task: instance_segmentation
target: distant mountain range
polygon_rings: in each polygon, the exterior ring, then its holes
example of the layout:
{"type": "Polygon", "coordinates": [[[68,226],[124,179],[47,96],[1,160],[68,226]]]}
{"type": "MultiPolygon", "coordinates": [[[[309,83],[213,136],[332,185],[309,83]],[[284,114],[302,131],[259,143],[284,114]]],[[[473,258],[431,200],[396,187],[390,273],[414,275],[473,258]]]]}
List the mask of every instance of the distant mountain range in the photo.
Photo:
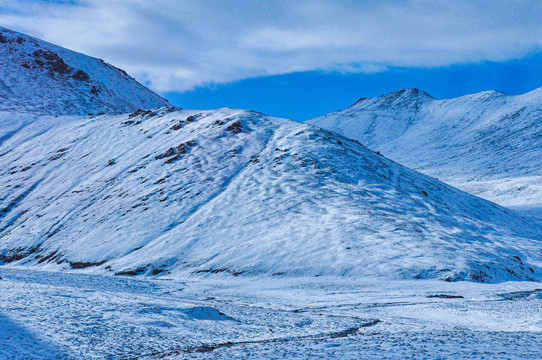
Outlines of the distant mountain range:
{"type": "Polygon", "coordinates": [[[414,169],[435,177],[466,191],[503,205],[524,208],[542,208],[542,128],[542,88],[524,95],[512,96],[496,91],[488,91],[447,100],[437,100],[419,89],[403,89],[375,98],[363,98],[348,108],[310,120],[307,122],[356,140],[390,158],[414,169]]]}
{"type": "MultiPolygon", "coordinates": [[[[471,195],[391,161],[355,141],[308,124],[270,117],[256,112],[226,108],[206,111],[176,109],[120,71],[95,59],[72,55],[90,61],[72,62],[68,51],[53,47],[71,71],[58,74],[46,63],[37,67],[14,66],[12,61],[8,62],[9,71],[38,73],[36,80],[9,87],[0,120],[0,263],[120,275],[225,276],[366,276],[399,279],[422,278],[489,282],[542,279],[542,222],[471,195]],[[40,91],[65,96],[58,105],[46,96],[39,97],[40,91]],[[111,92],[92,94],[92,81],[97,81],[111,92]],[[25,88],[36,94],[25,103],[25,88]],[[89,76],[89,81],[78,79],[79,69],[89,76]],[[96,101],[80,101],[81,94],[88,96],[96,101]],[[103,74],[111,70],[118,82],[103,74]],[[85,114],[98,112],[108,112],[97,117],[85,114]],[[130,109],[131,113],[112,114],[130,109]],[[132,86],[138,95],[129,93],[132,86]]],[[[362,100],[354,106],[370,102],[386,111],[414,113],[436,99],[411,89],[391,94],[379,100],[362,100]]],[[[6,42],[0,43],[2,53],[20,45],[13,32],[1,29],[6,42]]],[[[410,127],[402,123],[392,132],[402,134],[410,127]]]]}

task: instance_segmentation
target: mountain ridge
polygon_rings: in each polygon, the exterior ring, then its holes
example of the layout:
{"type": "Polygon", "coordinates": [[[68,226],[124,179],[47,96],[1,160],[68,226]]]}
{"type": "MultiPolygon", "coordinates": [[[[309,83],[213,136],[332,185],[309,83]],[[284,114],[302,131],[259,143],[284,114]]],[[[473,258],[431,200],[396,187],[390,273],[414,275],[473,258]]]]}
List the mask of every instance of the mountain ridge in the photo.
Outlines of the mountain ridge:
{"type": "Polygon", "coordinates": [[[117,113],[130,112],[140,108],[144,109],[165,106],[170,106],[169,102],[137,82],[123,70],[106,63],[102,60],[72,51],[30,36],[0,27],[0,111],[14,111],[35,113],[45,115],[82,115],[104,113],[117,113]]]}
{"type": "Polygon", "coordinates": [[[451,99],[440,100],[418,96],[409,98],[407,104],[396,106],[389,100],[395,92],[382,97],[365,99],[345,109],[318,117],[307,122],[357,140],[406,166],[443,180],[466,191],[503,205],[525,208],[537,208],[542,206],[542,167],[534,160],[542,155],[542,145],[537,140],[542,132],[542,87],[522,95],[508,95],[499,91],[486,91],[451,99]]]}
{"type": "Polygon", "coordinates": [[[408,169],[373,152],[356,142],[309,125],[245,110],[223,109],[204,111],[164,108],[115,116],[51,118],[52,126],[35,121],[0,145],[2,199],[0,256],[5,263],[57,270],[81,269],[93,273],[137,275],[203,276],[213,274],[240,276],[298,276],[305,275],[375,276],[387,278],[429,278],[491,282],[538,279],[541,275],[540,242],[542,235],[539,223],[408,169]]]}

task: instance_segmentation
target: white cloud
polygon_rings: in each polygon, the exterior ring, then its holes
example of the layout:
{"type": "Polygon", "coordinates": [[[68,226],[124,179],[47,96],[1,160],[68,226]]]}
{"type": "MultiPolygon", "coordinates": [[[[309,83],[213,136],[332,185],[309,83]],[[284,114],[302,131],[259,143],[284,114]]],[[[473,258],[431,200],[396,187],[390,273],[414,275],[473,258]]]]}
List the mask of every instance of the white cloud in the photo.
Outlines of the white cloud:
{"type": "Polygon", "coordinates": [[[205,1],[145,0],[22,1],[4,0],[0,8],[0,23],[9,28],[31,34],[57,44],[101,58],[128,71],[158,91],[183,91],[199,85],[229,82],[251,77],[281,74],[297,71],[375,72],[398,66],[415,67],[430,67],[490,60],[500,62],[521,57],[542,48],[542,3],[538,1],[329,1],[319,0],[297,1],[205,1]]]}

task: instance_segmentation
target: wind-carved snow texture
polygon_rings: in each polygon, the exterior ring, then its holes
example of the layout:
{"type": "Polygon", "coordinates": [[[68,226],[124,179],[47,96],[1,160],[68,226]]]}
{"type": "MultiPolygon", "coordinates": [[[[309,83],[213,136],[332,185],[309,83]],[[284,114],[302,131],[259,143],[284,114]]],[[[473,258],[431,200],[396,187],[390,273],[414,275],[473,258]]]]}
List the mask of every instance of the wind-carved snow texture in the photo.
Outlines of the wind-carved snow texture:
{"type": "Polygon", "coordinates": [[[512,96],[496,91],[488,91],[449,100],[437,100],[419,89],[404,89],[376,98],[363,98],[347,109],[312,119],[307,122],[359,141],[366,146],[404,165],[440,179],[461,189],[505,206],[542,209],[542,100],[542,88],[520,96],[512,96]]]}
{"type": "Polygon", "coordinates": [[[0,111],[29,112],[52,115],[81,115],[105,113],[120,113],[133,111],[139,108],[143,109],[169,105],[167,101],[140,84],[124,71],[95,58],[71,51],[29,36],[0,27],[0,111]]]}
{"type": "MultiPolygon", "coordinates": [[[[421,278],[491,282],[541,279],[542,242],[541,223],[461,191],[404,167],[373,152],[356,142],[309,125],[243,110],[223,109],[208,111],[180,110],[165,107],[116,116],[80,117],[43,117],[11,132],[0,146],[0,259],[5,263],[51,269],[80,269],[89,273],[128,275],[215,276],[374,276],[397,279],[421,278]]],[[[2,123],[13,115],[0,112],[2,123]]]]}

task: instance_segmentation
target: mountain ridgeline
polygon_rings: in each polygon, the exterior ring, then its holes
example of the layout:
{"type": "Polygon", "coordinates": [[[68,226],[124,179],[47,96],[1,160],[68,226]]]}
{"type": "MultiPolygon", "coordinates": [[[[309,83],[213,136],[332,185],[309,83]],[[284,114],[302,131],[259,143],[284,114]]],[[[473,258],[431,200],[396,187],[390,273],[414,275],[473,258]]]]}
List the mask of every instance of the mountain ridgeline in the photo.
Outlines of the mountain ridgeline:
{"type": "Polygon", "coordinates": [[[125,72],[101,60],[68,50],[35,38],[0,27],[0,111],[27,112],[49,115],[78,115],[131,112],[139,108],[143,109],[170,105],[167,101],[137,82],[125,72]]]}
{"type": "Polygon", "coordinates": [[[523,95],[513,96],[497,91],[488,91],[447,100],[438,100],[417,89],[403,89],[375,98],[363,98],[346,109],[325,115],[307,122],[359,141],[370,148],[414,169],[435,177],[469,192],[506,206],[513,206],[521,208],[542,208],[542,150],[542,88],[523,95]]]}
{"type": "Polygon", "coordinates": [[[294,121],[274,118],[250,111],[227,109],[200,111],[163,109],[113,116],[49,119],[56,122],[45,131],[39,122],[32,123],[6,141],[0,149],[2,202],[0,256],[4,262],[52,268],[81,269],[116,274],[176,274],[186,276],[213,274],[234,275],[299,276],[332,275],[488,281],[540,279],[542,225],[395,163],[342,136],[294,121]]]}

